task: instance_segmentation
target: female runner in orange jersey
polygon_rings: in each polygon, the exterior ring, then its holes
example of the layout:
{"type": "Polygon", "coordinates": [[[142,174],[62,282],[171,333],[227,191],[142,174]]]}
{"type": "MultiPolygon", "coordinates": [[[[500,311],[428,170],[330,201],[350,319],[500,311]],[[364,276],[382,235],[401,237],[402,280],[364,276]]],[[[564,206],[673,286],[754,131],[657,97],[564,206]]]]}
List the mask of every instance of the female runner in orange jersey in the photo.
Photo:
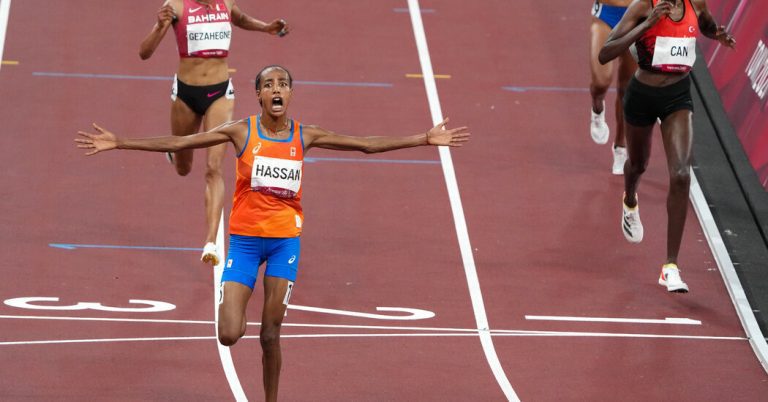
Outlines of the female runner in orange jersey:
{"type": "Polygon", "coordinates": [[[640,177],[647,167],[651,149],[652,130],[658,118],[661,122],[661,130],[670,179],[667,201],[667,258],[657,282],[671,292],[686,292],[690,289],[681,279],[677,263],[687,211],[690,181],[691,153],[693,132],[692,121],[693,102],[691,97],[689,72],[695,61],[695,42],[698,32],[731,48],[735,47],[735,39],[715,22],[707,7],[705,0],[634,0],[600,51],[599,62],[605,63],[619,56],[633,45],[639,68],[628,85],[624,99],[624,113],[629,157],[624,169],[625,191],[623,201],[622,230],[626,239],[635,244],[643,239],[643,229],[639,216],[637,189],[640,177]]]}
{"type": "MultiPolygon", "coordinates": [[[[171,94],[171,130],[173,135],[184,136],[199,132],[201,127],[204,132],[231,120],[234,107],[234,89],[229,75],[228,58],[233,25],[245,30],[262,32],[283,36],[289,31],[286,22],[280,19],[265,23],[242,12],[234,0],[166,0],[157,12],[155,25],[140,45],[139,54],[143,60],[150,58],[169,29],[173,26],[180,58],[178,70],[173,83],[171,94]]],[[[227,146],[223,145],[208,147],[205,179],[206,239],[201,261],[217,265],[219,258],[216,253],[215,241],[224,201],[225,188],[220,166],[227,146]]],[[[185,176],[191,171],[193,156],[192,150],[186,150],[167,155],[179,175],[185,176]]]]}
{"type": "Polygon", "coordinates": [[[162,152],[206,147],[231,142],[237,152],[236,185],[230,222],[230,246],[222,279],[218,325],[219,341],[226,346],[233,345],[246,331],[246,307],[253,290],[259,265],[266,261],[264,280],[265,301],[263,306],[260,339],[263,352],[263,371],[266,401],[276,401],[281,363],[279,335],[281,326],[295,278],[299,257],[299,241],[303,219],[300,201],[301,195],[302,160],[305,152],[312,147],[340,150],[352,150],[373,153],[426,145],[459,147],[470,138],[467,127],[445,130],[447,119],[425,133],[401,137],[363,137],[340,135],[316,126],[306,126],[286,116],[292,94],[292,78],[284,67],[268,66],[256,78],[256,90],[263,114],[227,123],[205,132],[183,137],[175,136],[134,139],[121,138],[94,124],[97,133],[79,132],[78,147],[88,149],[87,156],[114,149],[123,149],[162,152]]]}

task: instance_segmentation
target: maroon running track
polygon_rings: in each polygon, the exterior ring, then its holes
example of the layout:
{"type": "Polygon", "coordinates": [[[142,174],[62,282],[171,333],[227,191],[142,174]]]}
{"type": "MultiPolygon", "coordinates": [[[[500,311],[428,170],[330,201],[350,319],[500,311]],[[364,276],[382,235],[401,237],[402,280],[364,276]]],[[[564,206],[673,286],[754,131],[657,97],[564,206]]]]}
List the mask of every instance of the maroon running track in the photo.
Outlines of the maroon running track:
{"type": "MultiPolygon", "coordinates": [[[[688,294],[669,294],[655,282],[665,251],[667,173],[658,141],[640,190],[646,238],[640,245],[627,244],[619,230],[622,178],[610,174],[610,148],[593,144],[588,133],[588,1],[422,0],[423,18],[435,73],[451,77],[436,80],[442,109],[453,125],[469,125],[473,141],[452,153],[482,295],[502,372],[522,401],[619,400],[756,401],[768,395],[768,377],[753,354],[696,217],[690,212],[681,257],[684,278],[693,290],[688,294]],[[534,321],[525,315],[698,320],[702,325],[534,321]]],[[[0,81],[3,158],[1,196],[4,279],[0,291],[0,400],[225,400],[233,398],[218,356],[213,325],[212,272],[197,259],[201,242],[204,234],[202,152],[190,177],[178,178],[161,154],[118,152],[86,158],[72,144],[76,131],[95,121],[123,135],[150,136],[169,133],[169,81],[177,62],[172,38],[166,38],[152,60],[140,62],[137,46],[151,26],[160,1],[126,2],[15,0],[11,6],[3,59],[0,81]],[[129,312],[131,298],[171,303],[175,309],[159,312],[129,312]],[[7,303],[30,297],[57,297],[59,301],[29,300],[24,309],[7,303]]],[[[291,304],[380,315],[379,319],[290,309],[283,332],[282,400],[294,401],[382,400],[482,401],[505,400],[481,346],[446,187],[436,148],[420,148],[373,156],[312,150],[305,171],[305,208],[307,216],[299,278],[291,304]],[[406,321],[381,318],[405,313],[377,311],[377,306],[431,310],[433,318],[406,321]]],[[[356,135],[404,135],[424,131],[432,122],[422,78],[421,69],[406,1],[298,0],[289,2],[240,0],[241,9],[262,19],[284,17],[294,28],[284,40],[236,30],[230,61],[237,92],[236,118],[258,111],[251,83],[256,72],[266,64],[285,64],[297,80],[291,114],[302,122],[356,135]]],[[[258,320],[261,302],[260,289],[251,305],[249,336],[231,349],[239,379],[250,400],[262,399],[258,320]]],[[[232,162],[225,173],[230,194],[233,180],[232,162]]]]}

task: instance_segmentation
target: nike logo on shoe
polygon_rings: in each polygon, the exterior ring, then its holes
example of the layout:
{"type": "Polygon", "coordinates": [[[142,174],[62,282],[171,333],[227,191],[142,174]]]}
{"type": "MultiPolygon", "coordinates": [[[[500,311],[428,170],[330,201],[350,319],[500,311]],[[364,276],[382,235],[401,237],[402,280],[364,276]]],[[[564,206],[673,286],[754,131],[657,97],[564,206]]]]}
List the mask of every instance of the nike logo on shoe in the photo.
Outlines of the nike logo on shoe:
{"type": "Polygon", "coordinates": [[[194,13],[199,10],[203,8],[202,7],[199,7],[195,8],[190,8],[188,9],[189,13],[194,13]]]}
{"type": "Polygon", "coordinates": [[[208,93],[207,96],[209,98],[213,97],[220,93],[221,93],[221,91],[217,91],[213,93],[208,93]]]}

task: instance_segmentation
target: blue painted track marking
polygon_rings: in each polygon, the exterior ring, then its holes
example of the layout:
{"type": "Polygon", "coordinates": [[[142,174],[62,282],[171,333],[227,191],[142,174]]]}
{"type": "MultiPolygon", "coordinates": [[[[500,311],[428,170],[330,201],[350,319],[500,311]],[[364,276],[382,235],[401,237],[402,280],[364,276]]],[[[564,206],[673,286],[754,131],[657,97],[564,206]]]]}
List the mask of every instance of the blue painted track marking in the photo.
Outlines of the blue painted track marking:
{"type": "Polygon", "coordinates": [[[136,246],[114,245],[77,244],[60,243],[49,243],[50,247],[68,250],[74,250],[80,248],[109,249],[120,249],[143,250],[180,251],[202,251],[202,248],[180,247],[147,246],[136,246]]]}
{"type": "MultiPolygon", "coordinates": [[[[585,87],[568,87],[546,86],[503,86],[502,89],[506,91],[515,92],[526,92],[530,91],[551,92],[589,92],[589,88],[585,87]]],[[[614,88],[609,88],[609,91],[614,92],[617,90],[614,88]]]]}
{"type": "Polygon", "coordinates": [[[440,165],[440,160],[407,160],[385,159],[375,159],[353,158],[318,157],[305,157],[304,160],[309,163],[320,162],[336,162],[359,163],[372,163],[395,164],[431,164],[440,165]]]}
{"type": "MultiPolygon", "coordinates": [[[[172,76],[152,76],[134,75],[112,74],[78,73],[50,72],[33,72],[33,76],[44,77],[75,78],[117,79],[124,80],[149,80],[172,81],[172,76]]],[[[373,82],[349,82],[327,81],[311,81],[295,80],[294,83],[298,85],[330,86],[351,87],[366,87],[389,88],[395,85],[391,83],[373,82]]]]}

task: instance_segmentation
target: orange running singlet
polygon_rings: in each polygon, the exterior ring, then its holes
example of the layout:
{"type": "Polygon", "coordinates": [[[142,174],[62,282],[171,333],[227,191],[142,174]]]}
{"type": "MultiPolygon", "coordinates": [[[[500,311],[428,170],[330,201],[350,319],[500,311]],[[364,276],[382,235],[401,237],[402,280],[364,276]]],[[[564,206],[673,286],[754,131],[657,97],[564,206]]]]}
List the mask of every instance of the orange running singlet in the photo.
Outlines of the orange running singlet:
{"type": "MultiPolygon", "coordinates": [[[[667,16],[663,17],[652,27],[645,32],[634,44],[638,65],[641,69],[654,72],[673,72],[682,73],[690,71],[696,59],[696,36],[698,32],[698,18],[689,0],[683,0],[684,13],[679,21],[675,21],[667,16]]],[[[658,4],[659,0],[650,0],[653,8],[658,4]]]]}
{"type": "Polygon", "coordinates": [[[303,173],[303,149],[302,126],[296,120],[290,120],[290,136],[286,139],[275,139],[267,137],[260,129],[259,115],[248,117],[249,128],[245,146],[238,156],[236,168],[236,184],[230,221],[230,234],[262,237],[281,238],[295,237],[300,235],[303,221],[303,215],[300,202],[302,193],[301,180],[303,173]]]}

